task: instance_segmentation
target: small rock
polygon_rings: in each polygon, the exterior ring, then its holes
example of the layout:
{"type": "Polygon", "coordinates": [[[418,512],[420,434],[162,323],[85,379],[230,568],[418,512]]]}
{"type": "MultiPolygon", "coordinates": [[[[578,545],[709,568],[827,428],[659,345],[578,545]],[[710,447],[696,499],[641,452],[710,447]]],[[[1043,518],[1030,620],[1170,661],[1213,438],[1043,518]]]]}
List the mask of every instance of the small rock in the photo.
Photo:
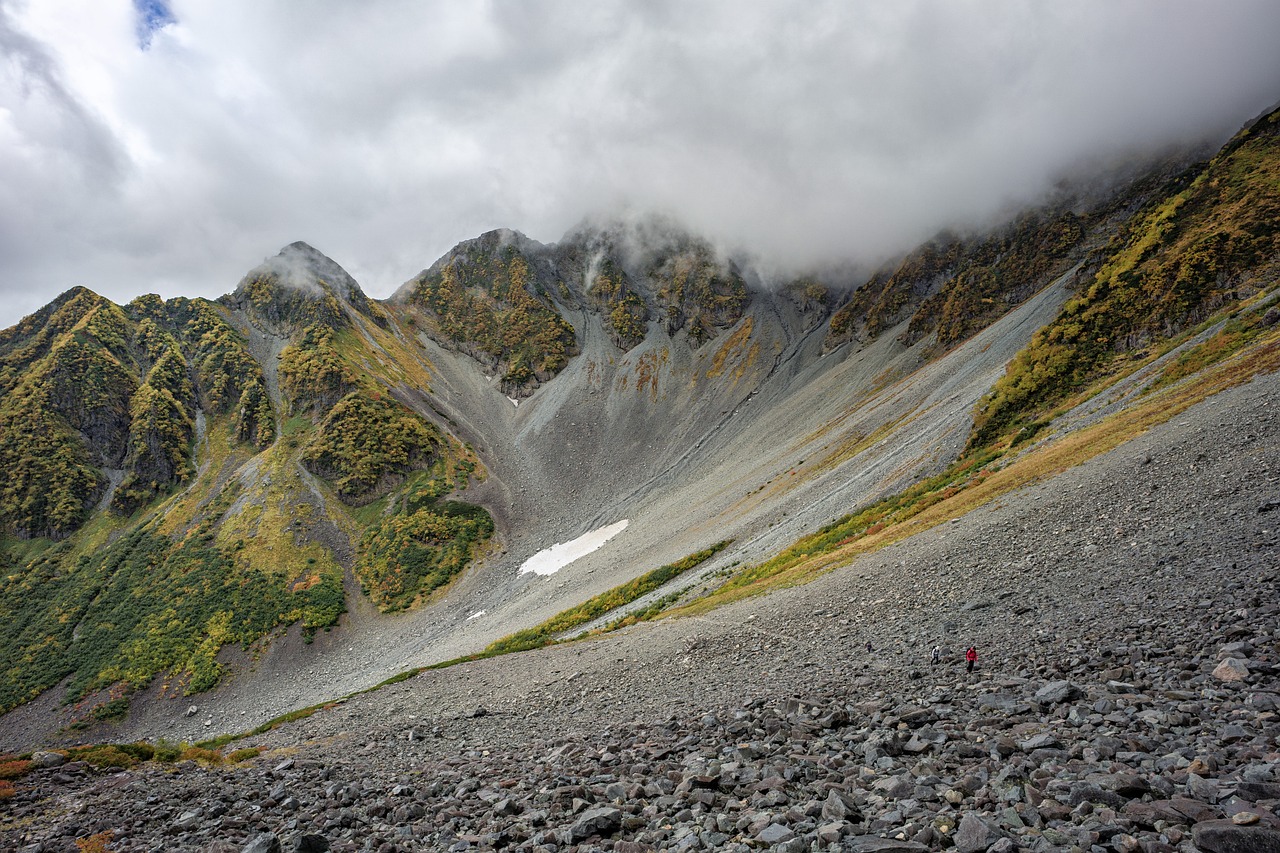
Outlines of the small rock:
{"type": "Polygon", "coordinates": [[[45,751],[37,751],[32,753],[31,760],[36,767],[45,768],[57,767],[66,763],[66,756],[59,752],[45,751]]]}
{"type": "Polygon", "coordinates": [[[959,824],[954,836],[955,849],[960,853],[982,853],[1003,837],[1003,833],[974,813],[965,813],[959,824]]]}
{"type": "Polygon", "coordinates": [[[1213,677],[1224,682],[1237,682],[1246,680],[1251,675],[1245,661],[1237,658],[1225,658],[1212,672],[1213,677]]]}
{"type": "Polygon", "coordinates": [[[581,814],[578,819],[569,829],[568,835],[572,843],[578,843],[596,835],[604,836],[616,831],[621,825],[622,814],[619,809],[611,807],[590,808],[581,814]]]}
{"type": "Polygon", "coordinates": [[[282,847],[279,839],[274,833],[264,833],[255,837],[247,844],[242,849],[241,853],[282,853],[282,847]]]}
{"type": "Polygon", "coordinates": [[[761,842],[767,844],[778,844],[786,842],[795,837],[795,833],[788,827],[775,823],[771,823],[763,829],[756,835],[756,839],[761,842]]]}
{"type": "Polygon", "coordinates": [[[327,853],[330,849],[330,843],[324,836],[316,834],[303,834],[294,839],[291,848],[291,853],[327,853]]]}
{"type": "Polygon", "coordinates": [[[1047,733],[1041,733],[1025,740],[1019,743],[1019,747],[1025,752],[1030,752],[1037,749],[1055,748],[1060,745],[1059,740],[1051,734],[1047,733]]]}
{"type": "Polygon", "coordinates": [[[1065,680],[1061,680],[1048,683],[1034,694],[1034,700],[1040,705],[1055,705],[1070,701],[1083,695],[1083,691],[1075,685],[1065,680]]]}

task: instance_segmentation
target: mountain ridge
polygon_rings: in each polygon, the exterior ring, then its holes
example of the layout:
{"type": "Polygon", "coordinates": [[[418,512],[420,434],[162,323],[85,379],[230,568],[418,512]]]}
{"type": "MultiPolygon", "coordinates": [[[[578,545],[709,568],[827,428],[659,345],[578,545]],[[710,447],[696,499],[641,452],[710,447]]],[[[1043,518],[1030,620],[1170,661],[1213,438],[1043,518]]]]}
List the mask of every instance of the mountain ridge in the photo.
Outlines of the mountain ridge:
{"type": "Polygon", "coordinates": [[[235,671],[240,691],[262,683],[258,673],[324,664],[342,682],[472,652],[511,628],[535,624],[570,604],[731,537],[735,540],[703,573],[725,577],[779,553],[807,533],[947,470],[966,452],[1016,458],[1085,384],[1145,358],[1167,377],[1177,354],[1160,348],[1202,321],[1220,317],[1177,368],[1183,377],[1270,338],[1266,298],[1273,287],[1276,118],[1273,113],[1183,180],[1160,168],[1083,212],[1059,204],[972,239],[949,237],[847,288],[813,275],[765,288],[744,265],[661,219],[578,227],[552,245],[501,229],[460,244],[384,301],[370,300],[336,263],[305,243],[289,244],[218,301],[142,297],[123,307],[76,288],[0,335],[0,461],[22,474],[0,490],[6,522],[4,600],[24,604],[5,630],[0,705],[10,709],[62,683],[83,704],[60,719],[90,725],[93,709],[141,692],[163,696],[207,690],[235,671]],[[1206,287],[1135,351],[1123,339],[1096,372],[1013,402],[999,390],[1016,380],[1034,338],[1136,256],[1163,268],[1200,269],[1186,245],[1210,246],[1231,228],[1251,235],[1253,250],[1214,255],[1233,285],[1206,287]],[[626,535],[544,583],[517,572],[523,560],[555,543],[628,518],[626,535]],[[406,645],[370,664],[369,645],[393,636],[406,645]],[[96,384],[69,382],[72,374],[103,377],[96,384]],[[249,648],[259,661],[237,659],[236,646],[249,648]]]}

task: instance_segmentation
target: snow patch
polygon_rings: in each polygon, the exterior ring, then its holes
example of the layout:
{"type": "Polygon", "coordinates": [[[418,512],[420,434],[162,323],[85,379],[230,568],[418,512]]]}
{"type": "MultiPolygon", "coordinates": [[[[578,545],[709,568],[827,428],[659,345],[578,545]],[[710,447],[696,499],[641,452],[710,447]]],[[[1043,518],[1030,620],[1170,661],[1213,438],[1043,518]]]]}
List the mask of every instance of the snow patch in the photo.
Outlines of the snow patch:
{"type": "Polygon", "coordinates": [[[519,574],[532,573],[543,576],[550,575],[574,561],[595,551],[628,526],[629,521],[624,519],[613,524],[587,533],[569,542],[556,544],[539,552],[525,561],[519,569],[519,574]]]}

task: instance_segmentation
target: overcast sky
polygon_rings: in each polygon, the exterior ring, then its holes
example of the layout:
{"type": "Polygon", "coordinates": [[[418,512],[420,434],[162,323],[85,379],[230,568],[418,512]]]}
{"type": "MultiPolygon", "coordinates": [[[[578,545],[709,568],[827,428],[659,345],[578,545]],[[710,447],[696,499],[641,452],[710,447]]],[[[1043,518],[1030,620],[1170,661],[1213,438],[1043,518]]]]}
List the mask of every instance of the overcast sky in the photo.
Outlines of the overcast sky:
{"type": "Polygon", "coordinates": [[[306,240],[350,271],[370,295],[382,297],[462,240],[496,227],[511,227],[547,243],[587,215],[621,208],[670,212],[726,247],[745,248],[780,264],[882,259],[949,225],[978,221],[1041,196],[1064,172],[1141,149],[1207,137],[1220,141],[1280,97],[1280,2],[1147,2],[720,2],[507,2],[388,0],[0,0],[0,327],[9,326],[72,285],[82,284],[120,303],[143,293],[215,297],[232,289],[244,273],[291,241],[306,240]]]}

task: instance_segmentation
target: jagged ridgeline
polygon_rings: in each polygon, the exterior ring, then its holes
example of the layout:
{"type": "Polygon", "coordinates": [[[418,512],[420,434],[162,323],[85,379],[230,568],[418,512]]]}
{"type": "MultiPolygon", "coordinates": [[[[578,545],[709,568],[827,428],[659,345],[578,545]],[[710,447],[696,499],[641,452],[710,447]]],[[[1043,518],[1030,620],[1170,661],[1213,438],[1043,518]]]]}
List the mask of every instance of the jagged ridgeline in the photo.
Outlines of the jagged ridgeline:
{"type": "Polygon", "coordinates": [[[657,322],[670,336],[683,331],[694,348],[740,321],[749,299],[746,283],[732,261],[719,259],[711,246],[664,220],[654,218],[637,222],[577,228],[552,247],[507,230],[497,230],[463,243],[408,284],[396,298],[424,308],[432,336],[469,355],[500,375],[504,392],[525,397],[562,370],[579,349],[573,327],[562,314],[589,309],[602,316],[614,345],[626,352],[644,340],[651,322],[657,322]]]}
{"type": "Polygon", "coordinates": [[[147,296],[121,307],[78,287],[0,335],[0,461],[9,475],[0,487],[0,603],[0,710],[7,710],[66,679],[69,699],[91,695],[90,707],[102,707],[165,673],[175,691],[195,692],[215,685],[223,670],[216,657],[225,645],[254,643],[299,622],[305,637],[336,622],[345,609],[344,577],[349,573],[383,610],[404,609],[446,584],[484,551],[494,523],[482,508],[446,499],[482,472],[471,452],[408,404],[406,389],[426,390],[429,378],[413,344],[335,263],[304,244],[293,244],[247,276],[234,293],[217,302],[147,296]]]}

